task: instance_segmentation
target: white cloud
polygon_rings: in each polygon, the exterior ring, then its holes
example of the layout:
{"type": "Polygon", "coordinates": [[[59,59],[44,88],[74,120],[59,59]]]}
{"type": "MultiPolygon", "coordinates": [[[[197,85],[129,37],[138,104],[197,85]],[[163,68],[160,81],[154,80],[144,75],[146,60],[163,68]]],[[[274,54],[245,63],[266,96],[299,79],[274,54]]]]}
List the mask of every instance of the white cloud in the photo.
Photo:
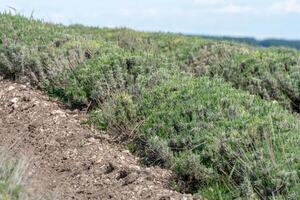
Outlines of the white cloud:
{"type": "Polygon", "coordinates": [[[269,12],[272,14],[291,14],[293,13],[300,14],[300,1],[298,0],[285,0],[283,1],[277,2],[270,6],[269,8],[269,12]]]}

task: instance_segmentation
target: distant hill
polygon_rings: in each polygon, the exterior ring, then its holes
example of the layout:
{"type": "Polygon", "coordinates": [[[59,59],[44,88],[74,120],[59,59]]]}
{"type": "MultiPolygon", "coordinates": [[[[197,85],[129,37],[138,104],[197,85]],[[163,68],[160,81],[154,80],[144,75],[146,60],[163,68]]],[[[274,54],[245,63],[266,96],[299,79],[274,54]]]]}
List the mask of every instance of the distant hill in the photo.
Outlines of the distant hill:
{"type": "Polygon", "coordinates": [[[276,39],[272,39],[258,40],[254,38],[250,37],[233,37],[223,36],[225,37],[219,36],[221,37],[215,36],[203,36],[201,37],[209,39],[220,40],[235,41],[245,43],[252,45],[266,47],[273,47],[271,46],[280,47],[287,47],[294,48],[298,50],[300,50],[300,40],[292,40],[276,39]]]}

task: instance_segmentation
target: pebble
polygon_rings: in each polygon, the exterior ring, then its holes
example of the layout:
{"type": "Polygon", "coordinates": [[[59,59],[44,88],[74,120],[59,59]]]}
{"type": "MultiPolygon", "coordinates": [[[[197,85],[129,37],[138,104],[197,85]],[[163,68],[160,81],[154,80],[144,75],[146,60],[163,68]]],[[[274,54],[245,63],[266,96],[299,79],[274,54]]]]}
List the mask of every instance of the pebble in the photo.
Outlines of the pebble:
{"type": "Polygon", "coordinates": [[[13,86],[9,86],[8,89],[8,91],[10,91],[16,88],[13,86]]]}
{"type": "Polygon", "coordinates": [[[59,110],[55,110],[50,113],[53,115],[65,115],[65,113],[63,111],[59,110]]]}
{"type": "Polygon", "coordinates": [[[11,98],[10,102],[16,104],[18,102],[18,98],[16,97],[12,99],[11,98]]]}

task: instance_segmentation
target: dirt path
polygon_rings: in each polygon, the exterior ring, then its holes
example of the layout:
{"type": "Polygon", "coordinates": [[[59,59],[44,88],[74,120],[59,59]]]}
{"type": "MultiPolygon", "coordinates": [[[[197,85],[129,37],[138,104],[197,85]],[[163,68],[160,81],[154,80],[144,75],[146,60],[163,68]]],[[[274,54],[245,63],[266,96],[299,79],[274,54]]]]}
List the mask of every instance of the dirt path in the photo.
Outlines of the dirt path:
{"type": "Polygon", "coordinates": [[[150,199],[164,200],[171,199],[193,199],[192,195],[185,195],[167,189],[167,184],[170,177],[170,172],[159,168],[148,168],[139,165],[138,159],[114,143],[110,143],[108,137],[103,134],[95,133],[80,124],[78,114],[60,108],[59,103],[51,101],[44,95],[40,92],[34,90],[27,86],[4,81],[0,81],[0,147],[6,146],[14,156],[27,156],[29,165],[24,177],[24,187],[27,192],[25,196],[30,194],[29,199],[57,199],[61,200],[70,199],[115,199],[119,200],[150,199]]]}

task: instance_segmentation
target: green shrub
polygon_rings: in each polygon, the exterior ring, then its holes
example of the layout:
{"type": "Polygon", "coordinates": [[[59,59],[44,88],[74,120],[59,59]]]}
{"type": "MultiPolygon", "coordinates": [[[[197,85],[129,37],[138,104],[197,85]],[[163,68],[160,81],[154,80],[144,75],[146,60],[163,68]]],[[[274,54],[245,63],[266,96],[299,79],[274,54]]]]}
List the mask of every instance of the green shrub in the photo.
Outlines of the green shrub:
{"type": "MultiPolygon", "coordinates": [[[[298,119],[283,109],[275,102],[266,102],[257,97],[233,88],[229,84],[225,84],[220,80],[211,80],[206,77],[197,79],[180,76],[163,84],[150,91],[145,91],[144,100],[140,105],[140,115],[146,118],[139,130],[140,136],[148,145],[142,151],[148,151],[149,146],[156,154],[156,158],[150,153],[152,162],[160,161],[164,166],[169,167],[177,173],[179,180],[184,182],[183,186],[190,191],[192,190],[209,191],[209,188],[216,188],[216,184],[232,198],[243,197],[247,199],[253,196],[260,198],[267,198],[278,195],[299,195],[299,172],[300,162],[299,157],[300,125],[298,119]]],[[[148,156],[149,154],[141,152],[143,156],[148,156]]]]}
{"type": "Polygon", "coordinates": [[[64,95],[71,105],[87,105],[90,103],[93,105],[101,105],[112,96],[112,95],[121,91],[125,91],[129,94],[138,97],[142,87],[149,87],[163,80],[158,77],[162,78],[165,73],[162,69],[170,69],[170,65],[163,56],[158,57],[147,53],[130,53],[112,45],[108,45],[100,50],[101,53],[95,57],[78,66],[70,74],[67,70],[67,75],[63,78],[66,80],[63,88],[61,89],[66,93],[64,95]],[[162,72],[161,75],[157,72],[162,72]]]}
{"type": "Polygon", "coordinates": [[[108,130],[117,138],[121,141],[125,141],[129,138],[134,136],[131,131],[134,127],[135,123],[137,123],[136,106],[133,101],[132,96],[124,92],[120,92],[122,93],[117,93],[113,95],[110,99],[101,105],[101,109],[92,111],[89,116],[87,123],[94,126],[99,129],[104,130],[108,130]]]}
{"type": "Polygon", "coordinates": [[[264,49],[252,48],[241,45],[239,46],[235,44],[232,45],[220,42],[209,46],[205,46],[185,65],[186,70],[198,75],[208,75],[212,77],[221,77],[233,83],[234,87],[249,91],[250,93],[258,95],[267,100],[275,100],[277,101],[286,108],[299,112],[300,108],[300,55],[298,51],[287,49],[264,49]]]}

